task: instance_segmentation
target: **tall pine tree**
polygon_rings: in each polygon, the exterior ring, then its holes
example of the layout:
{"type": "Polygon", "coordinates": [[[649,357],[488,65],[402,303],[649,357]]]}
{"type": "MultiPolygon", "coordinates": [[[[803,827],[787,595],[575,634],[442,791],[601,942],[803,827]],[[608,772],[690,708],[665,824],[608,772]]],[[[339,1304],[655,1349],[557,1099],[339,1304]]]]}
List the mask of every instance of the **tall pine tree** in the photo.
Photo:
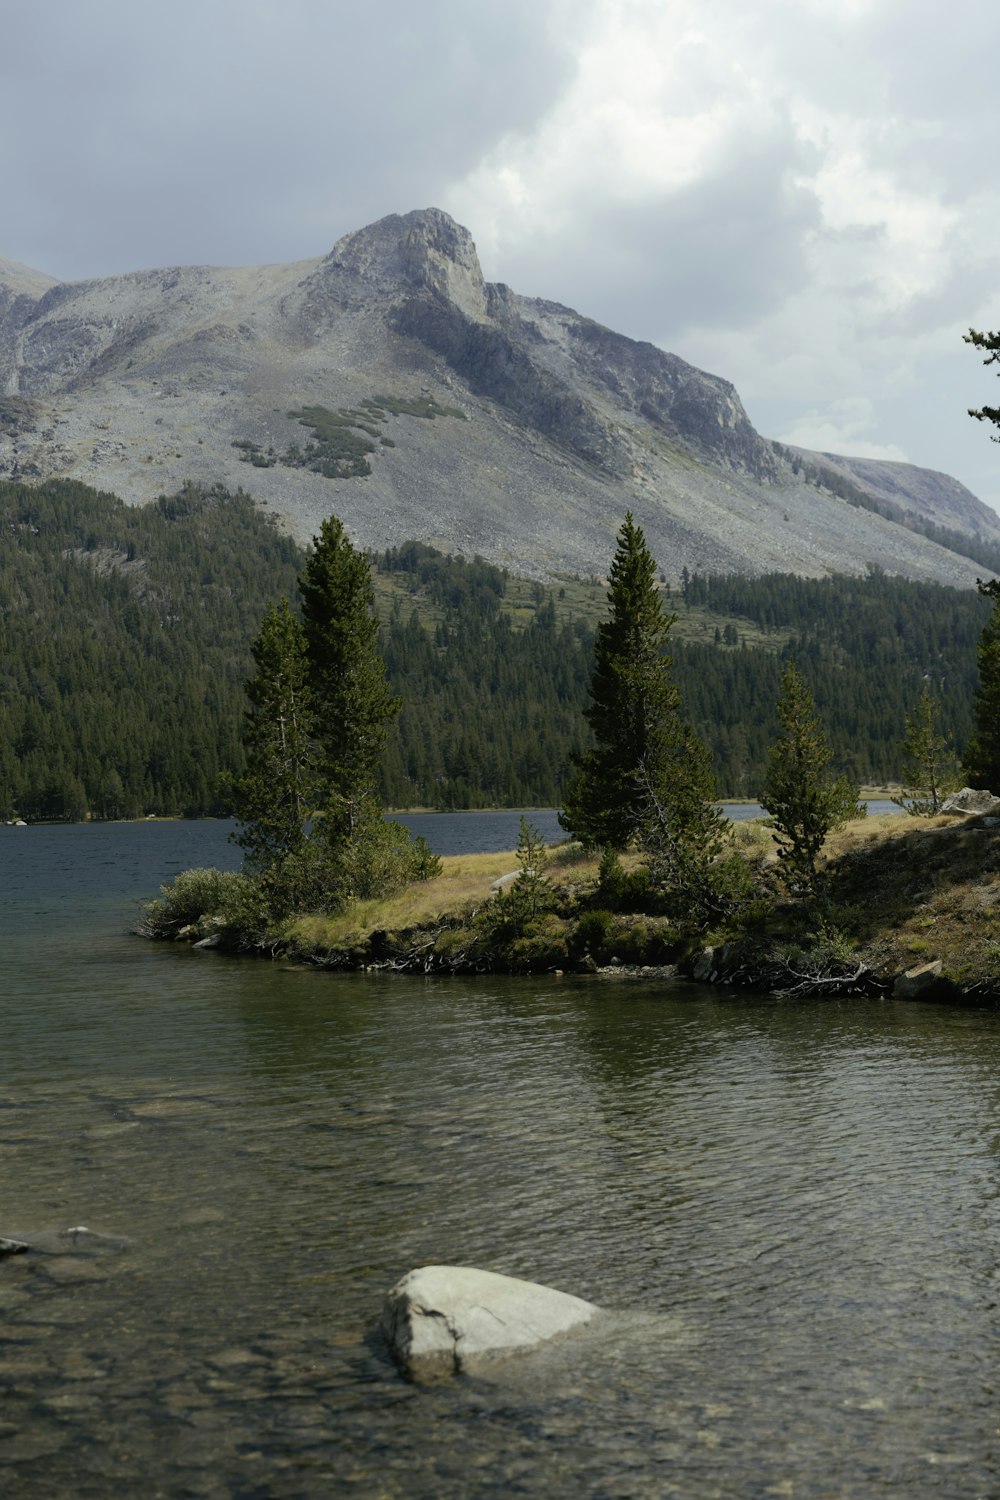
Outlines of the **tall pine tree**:
{"type": "Polygon", "coordinates": [[[400,700],[390,692],[377,642],[378,628],[369,566],[365,557],[353,548],[339,520],[332,516],[324,521],[300,581],[304,636],[314,710],[319,772],[324,790],[323,807],[326,836],[331,845],[350,836],[359,819],[367,816],[376,801],[380,759],[385,746],[389,723],[400,709],[400,700]]]}
{"type": "Polygon", "coordinates": [[[993,611],[982,632],[977,649],[979,683],[974,696],[974,730],[965,752],[964,769],[970,785],[983,789],[1000,792],[1000,580],[994,579],[985,583],[979,582],[979,592],[994,601],[993,611]]]}
{"type": "Polygon", "coordinates": [[[816,891],[818,887],[817,860],[828,833],[850,818],[863,816],[867,809],[858,803],[858,789],[844,777],[832,777],[828,769],[833,756],[815,708],[813,697],[792,660],[785,669],[777,711],[781,734],[768,753],[768,768],[760,801],[776,832],[779,856],[785,863],[793,888],[816,891]]]}
{"type": "Polygon", "coordinates": [[[911,814],[933,816],[938,812],[944,799],[959,786],[957,762],[949,736],[940,731],[941,706],[925,683],[918,703],[912,714],[905,715],[906,732],[901,745],[904,761],[903,790],[895,800],[911,814]]]}
{"type": "Polygon", "coordinates": [[[597,630],[590,706],[585,712],[597,744],[580,759],[560,820],[563,826],[586,842],[614,851],[635,843],[647,854],[652,881],[671,899],[690,901],[701,891],[708,903],[712,883],[708,869],[721,848],[721,817],[714,805],[715,787],[710,755],[681,716],[681,703],[665,647],[676,616],[665,614],[656,582],[657,567],[640,529],[629,512],[621,528],[610,574],[609,617],[597,630]]]}
{"type": "Polygon", "coordinates": [[[589,706],[583,712],[594,734],[595,746],[579,758],[560,818],[563,827],[588,844],[623,850],[637,834],[646,812],[651,753],[663,738],[665,726],[678,721],[680,701],[664,648],[676,616],[665,614],[656,581],[657,567],[640,528],[629,512],[620,530],[609,577],[608,618],[597,628],[589,706]]]}
{"type": "Polygon", "coordinates": [[[244,723],[245,774],[233,785],[240,826],[236,841],[246,850],[250,870],[262,873],[273,870],[304,850],[308,823],[316,806],[319,791],[315,763],[312,702],[303,627],[284,598],[278,605],[269,604],[252,650],[257,673],[246,686],[248,702],[244,723]]]}

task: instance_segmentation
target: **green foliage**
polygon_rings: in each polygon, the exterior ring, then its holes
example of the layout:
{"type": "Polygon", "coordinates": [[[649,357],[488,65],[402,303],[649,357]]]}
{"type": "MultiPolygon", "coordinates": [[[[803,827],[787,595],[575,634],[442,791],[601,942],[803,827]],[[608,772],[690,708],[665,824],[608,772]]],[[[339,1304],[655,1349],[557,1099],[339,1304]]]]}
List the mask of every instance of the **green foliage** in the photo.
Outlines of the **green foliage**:
{"type": "Polygon", "coordinates": [[[638,834],[644,817],[652,778],[659,782],[664,737],[677,720],[679,700],[664,650],[674,616],[665,616],[656,584],[656,564],[630,512],[621,527],[609,577],[608,618],[597,628],[589,705],[583,713],[594,735],[594,747],[579,758],[559,822],[573,835],[592,846],[624,849],[638,834]]]}
{"type": "MultiPolygon", "coordinates": [[[[986,351],[986,356],[982,361],[985,366],[1000,362],[1000,332],[982,332],[970,329],[963,340],[982,351],[986,351]]],[[[1000,427],[1000,408],[985,406],[979,409],[970,409],[968,414],[978,421],[987,421],[1000,427]]],[[[996,434],[991,434],[992,441],[1000,441],[996,434]]]]}
{"type": "Polygon", "coordinates": [[[240,827],[236,841],[247,851],[249,868],[264,871],[301,852],[305,842],[307,824],[317,804],[319,789],[313,745],[314,713],[305,636],[300,620],[292,614],[287,600],[269,605],[251,652],[258,671],[246,688],[249,704],[244,721],[245,773],[233,786],[240,827]]]}
{"type": "MultiPolygon", "coordinates": [[[[233,806],[219,779],[245,773],[241,735],[245,680],[255,671],[249,647],[261,626],[261,600],[293,597],[303,554],[246,496],[194,489],[137,508],[68,480],[33,486],[0,482],[0,817],[48,818],[227,813],[233,806]]],[[[391,806],[551,806],[561,802],[569,757],[586,749],[585,708],[593,663],[593,630],[606,596],[598,582],[561,578],[553,592],[477,560],[453,557],[413,542],[379,556],[376,565],[383,654],[392,691],[406,693],[406,711],[390,722],[377,791],[391,806]]],[[[669,632],[673,677],[694,733],[711,749],[719,785],[726,795],[756,795],[763,781],[770,731],[767,708],[778,696],[784,656],[792,654],[807,676],[838,763],[854,781],[898,780],[902,769],[896,731],[927,685],[960,752],[971,736],[977,643],[992,602],[974,593],[892,578],[709,577],[688,573],[689,608],[669,632]],[[737,645],[714,645],[716,621],[739,636],[737,645]]]]}
{"type": "Polygon", "coordinates": [[[371,473],[369,457],[376,449],[370,438],[361,436],[354,430],[362,425],[357,416],[342,410],[338,413],[321,406],[310,406],[288,414],[312,431],[313,438],[304,451],[288,448],[281,462],[294,467],[306,467],[328,478],[364,477],[371,473]]]}
{"type": "Polygon", "coordinates": [[[414,841],[404,825],[384,818],[380,804],[373,799],[365,799],[337,860],[344,884],[344,899],[368,899],[390,895],[412,881],[425,879],[440,870],[440,861],[431,854],[425,840],[414,841]]]}
{"type": "Polygon", "coordinates": [[[559,918],[551,914],[540,916],[525,924],[520,934],[510,942],[505,955],[508,966],[515,972],[543,972],[562,967],[568,961],[569,949],[564,925],[559,918]]]}
{"type": "Polygon", "coordinates": [[[389,894],[429,868],[429,850],[414,847],[404,826],[384,819],[376,788],[388,721],[398,712],[399,702],[389,691],[379,650],[368,561],[352,547],[340,522],[332,517],[324,521],[299,582],[303,620],[294,618],[286,601],[268,608],[252,652],[259,671],[247,688],[250,705],[246,718],[247,772],[236,785],[241,821],[239,841],[249,852],[251,869],[260,873],[275,915],[297,910],[335,911],[351,900],[389,894]]]}
{"type": "Polygon", "coordinates": [[[443,415],[465,420],[465,413],[456,407],[441,405],[433,396],[405,397],[382,396],[362,401],[360,409],[343,407],[335,411],[322,405],[313,405],[290,411],[287,415],[311,431],[312,437],[304,449],[293,443],[279,456],[272,447],[265,452],[253,439],[237,439],[232,444],[245,462],[260,468],[270,468],[279,463],[288,467],[309,469],[331,479],[366,477],[372,473],[370,458],[376,451],[375,439],[385,448],[395,447],[394,441],[382,433],[380,426],[392,416],[406,415],[432,420],[443,415]]]}
{"type": "Polygon", "coordinates": [[[894,800],[913,815],[933,816],[939,811],[942,801],[960,785],[957,761],[951,746],[950,737],[939,730],[941,707],[925,685],[916,709],[905,719],[906,731],[902,744],[904,793],[894,800]]]}
{"type": "Polygon", "coordinates": [[[655,898],[648,868],[643,866],[631,871],[625,871],[617,852],[611,849],[605,849],[602,854],[594,899],[599,909],[605,909],[607,913],[616,912],[646,912],[655,898]]]}
{"type": "Polygon", "coordinates": [[[466,415],[460,408],[441,404],[432,396],[424,396],[411,398],[383,395],[361,403],[374,417],[382,418],[387,411],[397,416],[408,415],[431,420],[439,416],[448,416],[466,421],[466,415]]]}
{"type": "Polygon", "coordinates": [[[828,768],[832,758],[811,694],[793,662],[787,664],[777,709],[780,733],[769,754],[767,774],[761,801],[767,811],[793,888],[816,892],[818,888],[817,860],[828,833],[848,819],[864,815],[864,805],[859,805],[857,789],[846,777],[831,778],[828,768]]]}
{"type": "Polygon", "coordinates": [[[551,895],[550,883],[543,873],[549,856],[542,833],[522,815],[519,824],[519,835],[515,853],[519,867],[519,874],[511,890],[511,895],[519,906],[525,920],[533,921],[549,902],[551,895]]]}
{"type": "Polygon", "coordinates": [[[158,939],[174,939],[180,935],[217,938],[221,946],[232,952],[273,951],[279,942],[281,918],[286,915],[266,879],[235,872],[225,872],[214,869],[193,869],[181,873],[171,882],[162,886],[160,898],[144,905],[138,930],[142,935],[158,939]]]}
{"type": "Polygon", "coordinates": [[[318,769],[326,790],[326,826],[342,838],[345,824],[349,830],[355,801],[376,796],[380,762],[386,741],[388,723],[399,711],[400,699],[391,694],[377,643],[378,631],[369,566],[364,556],[353,549],[339,520],[331,516],[323,522],[300,580],[303,631],[315,717],[314,730],[319,752],[318,769]]]}
{"type": "Polygon", "coordinates": [[[495,892],[478,914],[477,926],[489,943],[503,946],[529,933],[551,902],[551,887],[543,872],[547,861],[547,852],[544,840],[539,831],[521,816],[516,854],[519,867],[518,876],[510,885],[495,892]]]}
{"type": "Polygon", "coordinates": [[[582,914],[576,922],[569,939],[570,954],[575,960],[588,955],[598,965],[607,965],[613,958],[622,963],[642,965],[668,963],[676,953],[678,945],[676,932],[669,924],[657,919],[618,915],[608,910],[596,909],[582,914]]]}
{"type": "Polygon", "coordinates": [[[559,618],[550,598],[528,603],[530,586],[481,561],[447,556],[423,544],[411,542],[378,556],[376,581],[383,619],[382,649],[391,683],[405,694],[405,708],[390,728],[381,784],[391,805],[459,807],[552,805],[560,799],[564,763],[582,743],[581,707],[588,677],[590,634],[570,617],[559,618]]]}
{"type": "Polygon", "coordinates": [[[424,835],[418,835],[413,838],[410,848],[410,879],[414,881],[424,881],[432,879],[441,874],[443,867],[441,858],[432,851],[424,835]]]}
{"type": "Polygon", "coordinates": [[[253,882],[239,873],[203,868],[196,868],[181,872],[172,882],[162,885],[159,899],[148,903],[143,907],[142,930],[146,935],[162,938],[173,938],[184,927],[196,927],[202,937],[218,926],[218,920],[243,893],[241,888],[253,882]]]}
{"type": "Polygon", "coordinates": [[[688,929],[701,930],[727,907],[729,883],[719,884],[715,868],[724,844],[725,817],[715,804],[716,790],[710,754],[685,723],[668,721],[661,730],[664,745],[651,757],[644,777],[647,796],[639,842],[646,853],[650,884],[661,893],[666,909],[679,918],[688,929]]]}
{"type": "Polygon", "coordinates": [[[594,734],[595,748],[581,757],[559,821],[583,841],[619,851],[634,842],[646,853],[649,883],[690,922],[703,926],[715,909],[711,864],[721,851],[723,820],[714,803],[716,789],[710,754],[680,714],[680,698],[664,648],[675,617],[665,616],[656,582],[657,567],[630,513],[621,528],[610,576],[609,619],[597,629],[590,707],[584,712],[594,734]]]}
{"type": "Polygon", "coordinates": [[[613,911],[602,908],[597,908],[583,913],[577,920],[572,936],[572,949],[576,957],[588,953],[598,962],[603,962],[610,954],[607,948],[609,934],[615,929],[615,917],[613,911]]]}
{"type": "Polygon", "coordinates": [[[0,481],[0,815],[41,819],[224,814],[230,807],[219,791],[220,772],[242,773],[241,710],[260,598],[291,591],[301,553],[245,495],[191,487],[147,505],[133,506],[74,481],[58,480],[35,486],[0,481]]]}
{"type": "Polygon", "coordinates": [[[982,631],[977,650],[979,682],[974,695],[974,713],[975,727],[964,756],[964,769],[971,785],[984,789],[1000,788],[1000,580],[979,583],[979,593],[993,600],[992,613],[982,631]]]}

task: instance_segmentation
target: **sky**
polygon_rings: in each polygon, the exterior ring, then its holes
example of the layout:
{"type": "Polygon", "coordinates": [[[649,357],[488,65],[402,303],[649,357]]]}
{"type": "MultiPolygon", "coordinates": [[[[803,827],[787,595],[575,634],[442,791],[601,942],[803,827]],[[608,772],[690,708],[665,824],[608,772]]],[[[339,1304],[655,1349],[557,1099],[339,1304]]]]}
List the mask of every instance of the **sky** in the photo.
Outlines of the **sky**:
{"type": "Polygon", "coordinates": [[[962,334],[1000,326],[1000,93],[1000,5],[990,0],[602,0],[173,0],[169,6],[125,0],[0,0],[0,256],[69,280],[177,264],[260,264],[324,255],[341,235],[389,214],[436,205],[472,231],[487,278],[565,304],[629,336],[650,341],[732,382],[763,435],[821,450],[911,462],[950,473],[1000,510],[1000,448],[967,408],[1000,404],[1000,386],[962,334]]]}

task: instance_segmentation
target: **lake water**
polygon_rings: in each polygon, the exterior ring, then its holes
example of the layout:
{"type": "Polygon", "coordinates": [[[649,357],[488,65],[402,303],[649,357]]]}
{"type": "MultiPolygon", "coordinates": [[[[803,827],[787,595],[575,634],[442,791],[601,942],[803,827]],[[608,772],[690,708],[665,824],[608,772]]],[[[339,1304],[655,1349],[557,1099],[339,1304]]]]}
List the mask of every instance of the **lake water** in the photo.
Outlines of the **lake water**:
{"type": "Polygon", "coordinates": [[[136,899],[185,866],[237,861],[224,824],[0,829],[0,1233],[86,1226],[128,1244],[0,1260],[0,1494],[15,1496],[411,1497],[541,1495],[561,1497],[994,1497],[999,1493],[997,1373],[1000,1356],[1000,1033],[995,1012],[863,1001],[782,1002],[654,981],[449,979],[323,974],[146,943],[127,934],[136,899]],[[407,1269],[432,1261],[472,1264],[549,1283],[623,1312],[620,1320],[478,1377],[426,1389],[400,1379],[374,1331],[383,1293],[407,1269]]]}

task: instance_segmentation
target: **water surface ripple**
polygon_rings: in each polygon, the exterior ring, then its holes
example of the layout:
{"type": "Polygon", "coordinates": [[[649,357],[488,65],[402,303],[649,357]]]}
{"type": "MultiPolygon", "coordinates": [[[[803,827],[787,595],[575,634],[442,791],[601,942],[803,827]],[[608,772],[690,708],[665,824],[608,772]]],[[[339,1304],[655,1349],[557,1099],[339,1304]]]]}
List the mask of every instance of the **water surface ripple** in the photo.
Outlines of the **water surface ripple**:
{"type": "Polygon", "coordinates": [[[0,1232],[84,1225],[129,1242],[0,1261],[0,1489],[19,1496],[659,1496],[995,1496],[1000,1048],[994,1013],[864,1002],[781,1002],[660,984],[321,975],[143,943],[126,935],[128,898],[185,865],[218,861],[219,830],[180,828],[0,831],[3,974],[0,1094],[0,1232]],[[551,1283],[623,1312],[622,1318],[483,1377],[425,1389],[400,1379],[373,1330],[383,1292],[404,1271],[427,1260],[468,1263],[551,1283]]]}

